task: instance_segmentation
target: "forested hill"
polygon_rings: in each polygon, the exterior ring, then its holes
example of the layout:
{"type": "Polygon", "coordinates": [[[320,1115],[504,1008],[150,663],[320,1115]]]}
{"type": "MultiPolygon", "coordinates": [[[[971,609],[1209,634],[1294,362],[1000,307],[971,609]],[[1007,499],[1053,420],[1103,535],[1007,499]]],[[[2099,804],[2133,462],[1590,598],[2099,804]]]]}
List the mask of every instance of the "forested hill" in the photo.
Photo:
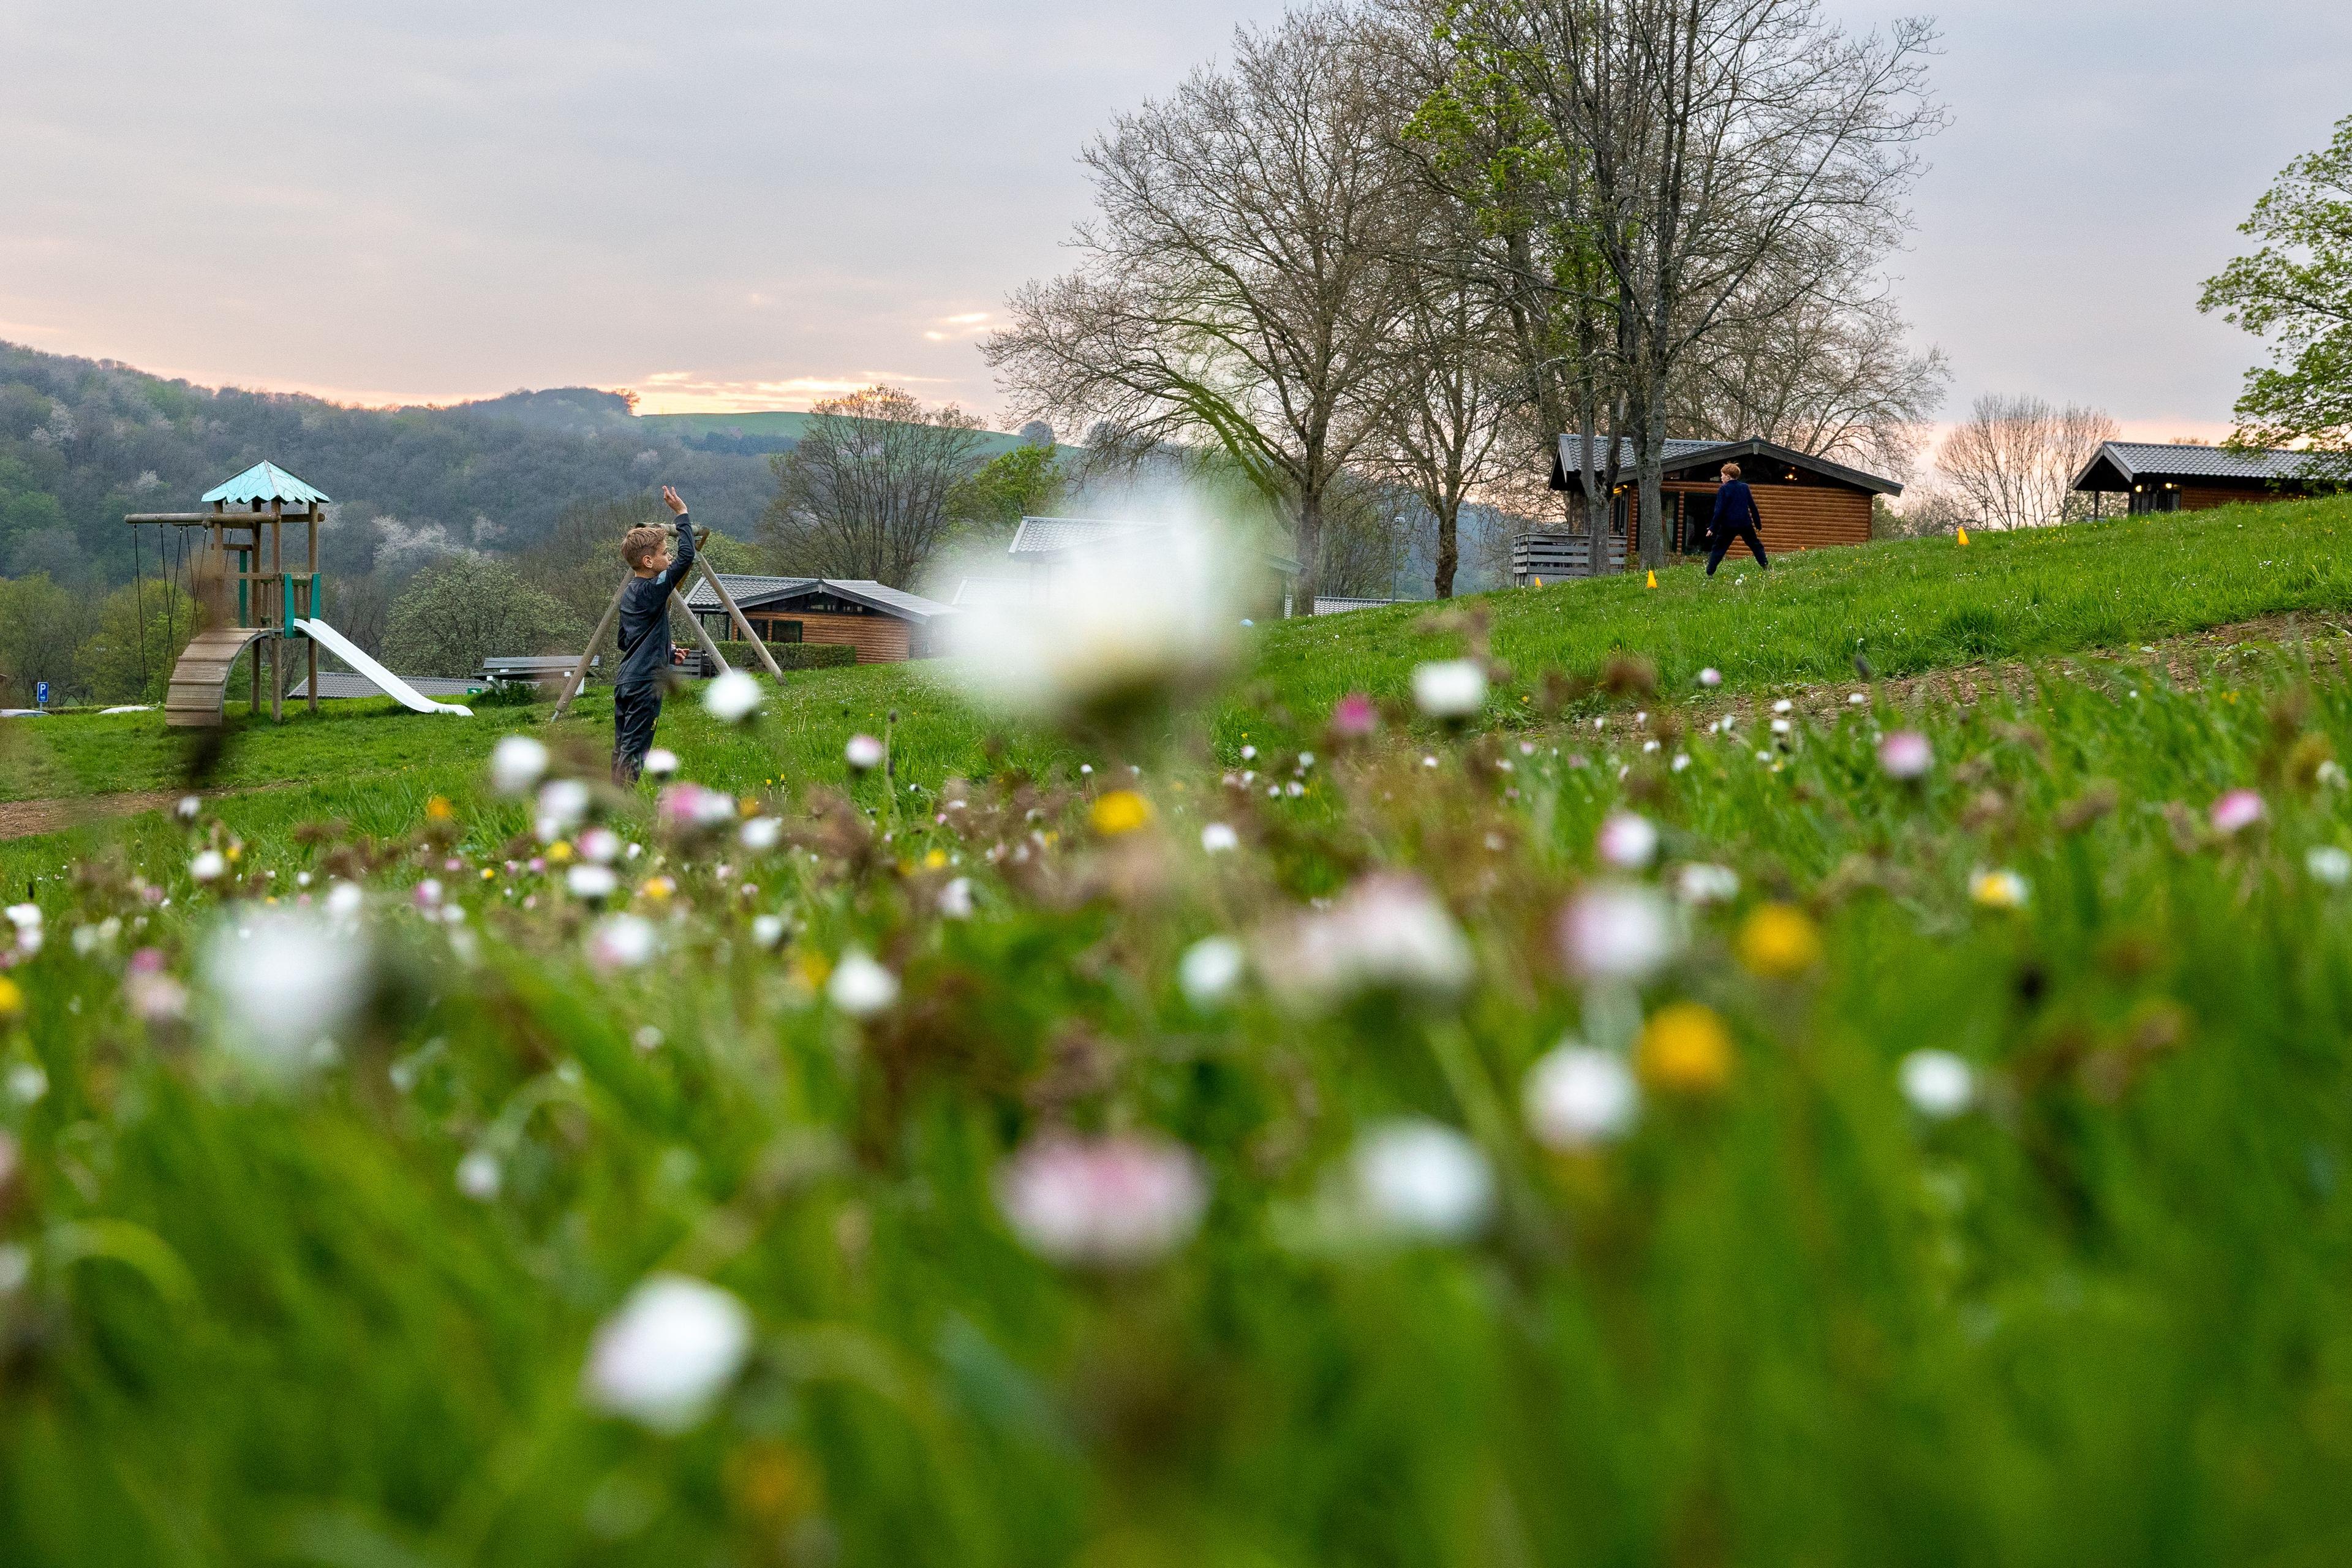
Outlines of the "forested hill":
{"type": "Polygon", "coordinates": [[[324,542],[328,556],[374,547],[377,519],[396,519],[410,531],[441,531],[451,543],[512,552],[538,542],[569,504],[635,495],[669,482],[689,494],[698,518],[731,533],[747,533],[774,490],[765,456],[688,445],[694,436],[634,418],[621,397],[586,388],[530,393],[451,408],[354,409],[302,395],[208,389],[147,374],[121,364],[49,354],[0,342],[0,577],[45,572],[59,582],[121,584],[132,575],[132,542],[121,519],[129,511],[193,509],[203,491],[266,457],[335,497],[338,525],[324,542]]]}

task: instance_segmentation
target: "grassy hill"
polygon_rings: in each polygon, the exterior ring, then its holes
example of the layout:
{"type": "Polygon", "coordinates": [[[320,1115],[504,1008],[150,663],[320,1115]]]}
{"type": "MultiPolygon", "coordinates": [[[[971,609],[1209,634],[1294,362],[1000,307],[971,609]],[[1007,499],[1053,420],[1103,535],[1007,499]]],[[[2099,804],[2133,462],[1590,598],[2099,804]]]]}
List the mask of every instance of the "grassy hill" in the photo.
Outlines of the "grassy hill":
{"type": "MultiPolygon", "coordinates": [[[[1654,662],[1667,700],[1699,701],[1702,668],[1723,672],[1722,695],[1775,692],[1795,683],[1852,680],[1857,654],[1885,678],[1980,661],[2135,647],[2164,637],[2286,612],[2352,612],[2352,498],[1975,536],[1965,549],[1948,540],[1895,542],[1784,557],[1769,574],[1727,566],[1712,582],[1695,567],[1671,568],[1652,591],[1638,574],[1462,598],[1453,613],[1484,618],[1494,653],[1512,672],[1489,696],[1489,719],[1504,726],[1536,723],[1547,671],[1594,673],[1614,651],[1635,651],[1654,662]]],[[[991,725],[961,705],[941,665],[920,663],[798,674],[778,696],[769,742],[748,747],[677,702],[668,710],[683,752],[709,781],[736,788],[772,777],[837,784],[846,781],[839,742],[900,710],[908,737],[907,778],[928,784],[983,769],[991,725]]],[[[1402,701],[1416,662],[1461,651],[1466,633],[1444,627],[1444,607],[1418,604],[1268,625],[1255,633],[1250,677],[1212,714],[1211,736],[1220,757],[1232,761],[1244,735],[1307,741],[1347,691],[1402,701]]],[[[429,765],[473,766],[510,721],[494,710],[471,725],[406,715],[389,704],[331,704],[323,724],[299,718],[279,730],[235,719],[225,787],[429,765]]],[[[26,761],[0,773],[0,801],[170,786],[178,774],[177,741],[151,715],[78,717],[20,733],[26,761]]],[[[578,721],[583,736],[600,723],[593,700],[578,721]]]]}
{"type": "MultiPolygon", "coordinates": [[[[36,905],[0,928],[0,1560],[30,1563],[834,1562],[968,1564],[2340,1562],[2352,1549],[2352,680],[2303,633],[2177,683],[2137,651],[2163,636],[2289,612],[2314,637],[2352,605],[2334,545],[2352,514],[2334,501],[1793,559],[1769,578],[1574,584],[1468,603],[1512,671],[1481,716],[1333,745],[1322,721],[1340,690],[1401,695],[1412,668],[1478,635],[1400,609],[1268,627],[1207,727],[1128,760],[1047,733],[992,734],[924,665],[796,676],[749,730],[674,705],[662,738],[736,801],[698,822],[590,796],[615,839],[607,886],[597,834],[482,787],[488,746],[517,728],[549,740],[555,772],[593,779],[610,731],[599,700],[554,730],[510,709],[457,721],[349,708],[316,721],[235,728],[205,808],[0,845],[0,879],[36,905]],[[1857,645],[1881,673],[2112,647],[1963,710],[1856,679],[1857,645]],[[1654,655],[1663,688],[1546,712],[1546,672],[1589,673],[1615,647],[1654,655]],[[841,743],[897,712],[898,778],[848,773],[841,743]],[[1836,681],[1834,709],[1769,730],[1757,700],[1805,681],[1836,681]],[[1706,665],[1751,710],[1731,731],[1690,721],[1706,665]]],[[[22,795],[173,785],[178,757],[152,715],[8,722],[0,783],[22,795]]]]}

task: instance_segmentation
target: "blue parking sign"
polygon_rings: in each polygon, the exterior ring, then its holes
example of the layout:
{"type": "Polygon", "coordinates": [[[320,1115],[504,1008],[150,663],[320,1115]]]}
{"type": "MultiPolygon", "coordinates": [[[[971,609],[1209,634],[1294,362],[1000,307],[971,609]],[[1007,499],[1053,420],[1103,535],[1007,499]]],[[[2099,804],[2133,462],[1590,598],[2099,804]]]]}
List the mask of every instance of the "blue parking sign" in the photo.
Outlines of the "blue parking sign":
{"type": "Polygon", "coordinates": [[[37,683],[37,705],[45,707],[48,699],[49,691],[49,683],[44,680],[37,683]]]}

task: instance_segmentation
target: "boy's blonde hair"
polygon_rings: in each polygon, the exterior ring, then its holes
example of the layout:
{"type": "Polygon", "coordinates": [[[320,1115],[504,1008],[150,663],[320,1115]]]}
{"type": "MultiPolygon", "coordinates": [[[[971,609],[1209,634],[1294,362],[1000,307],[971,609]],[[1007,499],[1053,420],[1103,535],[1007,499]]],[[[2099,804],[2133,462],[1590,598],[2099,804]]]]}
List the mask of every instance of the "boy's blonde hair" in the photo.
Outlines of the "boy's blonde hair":
{"type": "Polygon", "coordinates": [[[663,549],[667,541],[667,533],[658,527],[645,525],[633,528],[626,532],[621,544],[621,551],[625,563],[633,572],[641,569],[645,561],[663,549]]]}

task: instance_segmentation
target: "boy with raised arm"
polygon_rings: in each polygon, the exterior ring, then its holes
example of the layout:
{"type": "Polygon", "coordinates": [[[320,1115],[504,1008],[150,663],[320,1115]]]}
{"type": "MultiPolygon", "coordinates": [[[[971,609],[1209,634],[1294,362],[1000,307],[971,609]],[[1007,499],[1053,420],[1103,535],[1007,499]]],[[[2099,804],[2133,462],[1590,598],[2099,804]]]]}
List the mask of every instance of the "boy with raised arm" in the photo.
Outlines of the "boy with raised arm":
{"type": "Polygon", "coordinates": [[[664,486],[662,498],[676,517],[676,556],[667,551],[667,536],[658,526],[634,527],[625,536],[620,551],[635,579],[625,585],[618,610],[618,667],[614,696],[615,733],[611,773],[615,785],[634,787],[652,744],[673,655],[667,607],[671,593],[692,567],[695,552],[694,531],[687,507],[674,488],[664,486]]]}

